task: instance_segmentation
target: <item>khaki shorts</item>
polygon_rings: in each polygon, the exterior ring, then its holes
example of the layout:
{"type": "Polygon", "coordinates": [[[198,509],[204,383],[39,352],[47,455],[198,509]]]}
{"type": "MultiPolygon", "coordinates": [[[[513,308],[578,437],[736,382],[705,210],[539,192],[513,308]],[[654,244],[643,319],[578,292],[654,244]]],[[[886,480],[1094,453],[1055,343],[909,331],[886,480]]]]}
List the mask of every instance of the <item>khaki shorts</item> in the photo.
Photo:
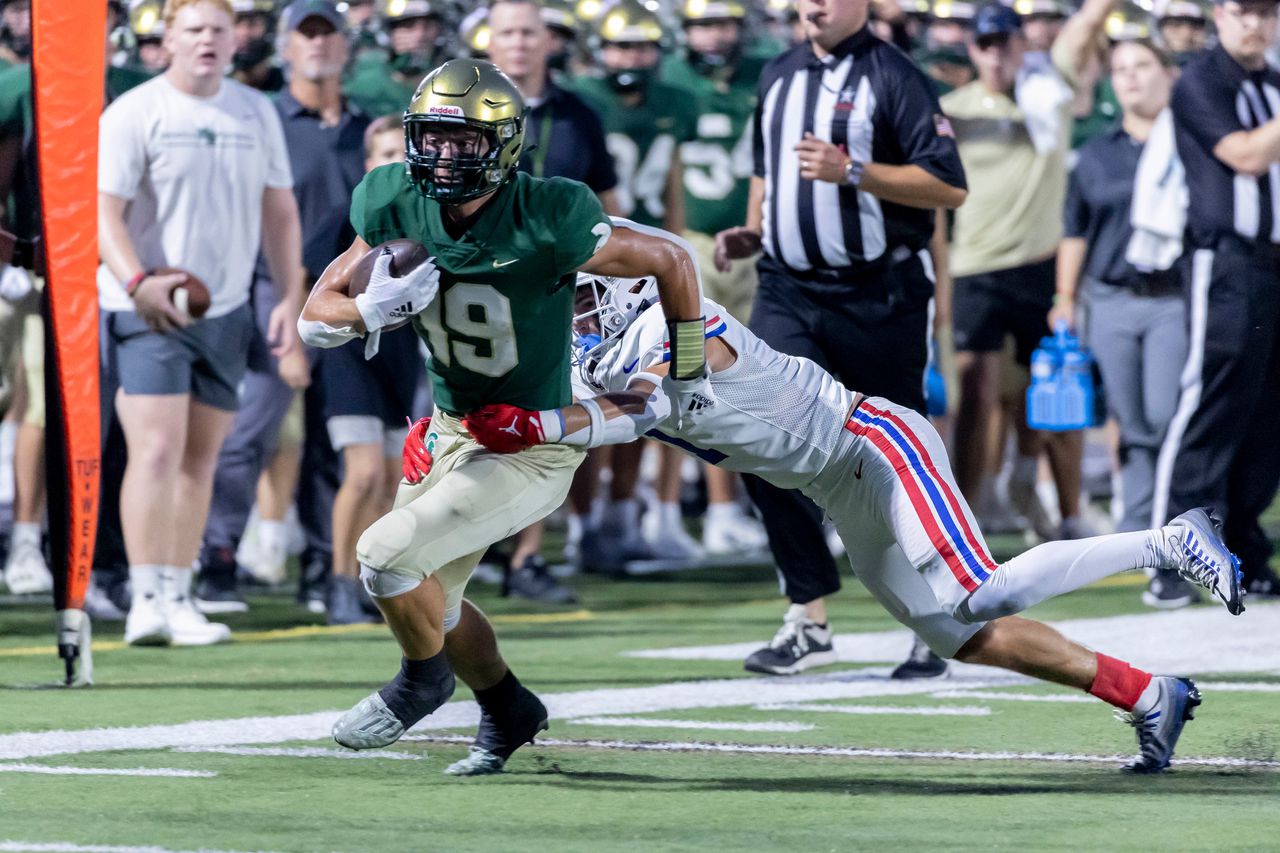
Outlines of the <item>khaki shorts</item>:
{"type": "Polygon", "coordinates": [[[749,321],[758,282],[755,258],[733,261],[729,273],[720,273],[714,266],[715,237],[686,230],[684,237],[696,250],[703,286],[704,296],[724,306],[734,318],[746,325],[749,321]]]}
{"type": "Polygon", "coordinates": [[[469,577],[487,548],[550,514],[565,501],[573,475],[586,453],[566,445],[546,444],[514,454],[498,454],[481,447],[462,427],[459,420],[437,410],[426,442],[434,457],[431,473],[416,486],[401,481],[392,511],[371,525],[356,543],[358,560],[371,568],[422,579],[435,574],[445,591],[447,613],[459,608],[469,577]]]}

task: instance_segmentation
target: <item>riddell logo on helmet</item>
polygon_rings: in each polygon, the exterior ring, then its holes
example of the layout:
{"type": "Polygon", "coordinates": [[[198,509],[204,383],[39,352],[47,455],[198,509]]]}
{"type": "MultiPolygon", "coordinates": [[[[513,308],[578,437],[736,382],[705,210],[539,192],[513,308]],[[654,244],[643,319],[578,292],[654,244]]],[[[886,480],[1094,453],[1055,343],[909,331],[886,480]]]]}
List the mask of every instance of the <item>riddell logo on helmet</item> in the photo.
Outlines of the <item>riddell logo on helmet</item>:
{"type": "Polygon", "coordinates": [[[462,108],[457,106],[443,105],[432,105],[425,111],[429,114],[439,114],[460,117],[464,116],[464,112],[462,108]]]}

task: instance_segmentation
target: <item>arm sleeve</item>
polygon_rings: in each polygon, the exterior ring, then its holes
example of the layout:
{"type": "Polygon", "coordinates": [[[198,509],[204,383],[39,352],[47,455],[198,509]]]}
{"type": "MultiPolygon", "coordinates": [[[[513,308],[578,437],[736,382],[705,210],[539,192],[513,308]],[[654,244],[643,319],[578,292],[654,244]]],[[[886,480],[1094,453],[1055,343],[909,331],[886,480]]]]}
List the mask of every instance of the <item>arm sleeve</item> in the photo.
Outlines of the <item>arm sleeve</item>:
{"type": "Polygon", "coordinates": [[[1064,204],[1064,236],[1071,238],[1082,238],[1086,236],[1089,222],[1089,209],[1082,193],[1080,172],[1082,163],[1078,162],[1075,168],[1069,173],[1067,191],[1064,204]]]}
{"type": "Polygon", "coordinates": [[[105,110],[100,119],[100,135],[98,149],[98,190],[131,201],[136,194],[147,168],[146,135],[147,131],[145,118],[133,108],[137,98],[121,98],[105,110]]]}
{"type": "Polygon", "coordinates": [[[267,159],[266,186],[272,188],[292,188],[294,184],[289,156],[282,125],[279,115],[271,103],[263,98],[259,110],[263,117],[263,128],[265,136],[265,146],[267,159]]]}
{"type": "Polygon", "coordinates": [[[1207,74],[1186,74],[1174,85],[1170,105],[1177,130],[1187,133],[1212,157],[1214,149],[1221,140],[1232,133],[1246,129],[1235,110],[1235,101],[1230,83],[1218,80],[1207,74]]]}
{"type": "Polygon", "coordinates": [[[891,138],[896,139],[901,147],[904,163],[919,166],[948,185],[963,189],[967,188],[965,176],[953,131],[927,78],[904,58],[895,81],[885,89],[889,96],[887,119],[891,125],[891,138]]]}

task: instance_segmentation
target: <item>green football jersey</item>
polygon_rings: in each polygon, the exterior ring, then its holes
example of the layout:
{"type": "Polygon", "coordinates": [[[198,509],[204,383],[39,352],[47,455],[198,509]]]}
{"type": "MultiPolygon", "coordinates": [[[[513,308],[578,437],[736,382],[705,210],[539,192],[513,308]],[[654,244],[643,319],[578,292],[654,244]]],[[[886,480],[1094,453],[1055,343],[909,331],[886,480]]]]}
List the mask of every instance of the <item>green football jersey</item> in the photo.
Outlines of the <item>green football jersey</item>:
{"type": "Polygon", "coordinates": [[[664,194],[672,162],[678,147],[693,139],[697,122],[697,104],[689,92],[657,81],[651,82],[641,103],[636,106],[627,105],[603,78],[581,77],[573,81],[573,90],[583,96],[600,117],[606,136],[606,143],[614,162],[618,180],[615,192],[622,215],[643,225],[662,227],[666,212],[664,194]]]}
{"type": "Polygon", "coordinates": [[[408,108],[419,82],[417,78],[407,81],[393,71],[385,53],[380,56],[365,56],[353,67],[350,78],[343,83],[343,94],[372,118],[388,115],[401,115],[408,108]]]}
{"type": "Polygon", "coordinates": [[[595,195],[584,184],[561,178],[539,179],[518,172],[481,211],[464,234],[455,239],[444,228],[440,203],[422,196],[409,184],[403,164],[389,164],[369,172],[353,193],[350,220],[357,234],[372,246],[400,237],[418,241],[429,251],[441,273],[439,293],[426,310],[414,318],[414,327],[432,353],[427,365],[433,384],[435,405],[456,416],[487,404],[506,403],[533,410],[556,408],[570,404],[570,354],[575,272],[608,239],[612,226],[595,195]]]}
{"type": "Polygon", "coordinates": [[[752,122],[757,100],[757,83],[767,59],[748,55],[739,62],[727,80],[701,75],[682,57],[673,57],[664,62],[661,71],[662,79],[693,93],[697,97],[698,111],[695,139],[681,147],[687,227],[694,232],[710,234],[745,223],[750,180],[753,169],[752,122]]]}

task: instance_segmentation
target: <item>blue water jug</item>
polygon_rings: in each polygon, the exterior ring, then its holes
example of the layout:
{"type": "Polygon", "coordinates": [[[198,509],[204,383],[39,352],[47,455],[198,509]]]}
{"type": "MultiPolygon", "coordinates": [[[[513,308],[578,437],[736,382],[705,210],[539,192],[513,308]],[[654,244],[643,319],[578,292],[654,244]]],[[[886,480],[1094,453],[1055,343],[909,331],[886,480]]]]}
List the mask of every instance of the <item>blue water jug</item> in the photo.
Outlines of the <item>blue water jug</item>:
{"type": "Polygon", "coordinates": [[[1054,335],[1043,338],[1040,347],[1032,354],[1031,373],[1031,385],[1027,392],[1027,409],[1028,425],[1033,429],[1051,431],[1072,431],[1096,425],[1095,388],[1093,378],[1093,357],[1068,330],[1065,323],[1059,323],[1054,335]]]}

